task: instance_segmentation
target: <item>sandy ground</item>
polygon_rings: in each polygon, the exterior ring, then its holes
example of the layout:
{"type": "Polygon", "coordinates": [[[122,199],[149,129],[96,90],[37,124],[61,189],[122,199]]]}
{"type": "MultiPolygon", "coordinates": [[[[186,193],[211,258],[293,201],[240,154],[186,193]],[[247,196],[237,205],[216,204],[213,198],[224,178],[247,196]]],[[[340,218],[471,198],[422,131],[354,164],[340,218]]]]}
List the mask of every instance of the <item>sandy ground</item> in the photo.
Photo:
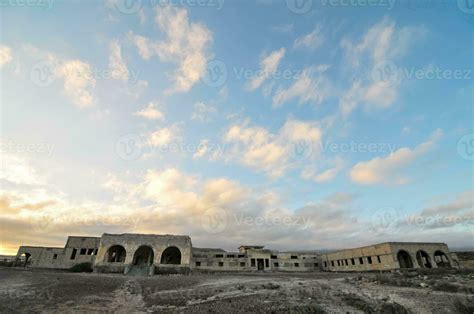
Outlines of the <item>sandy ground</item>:
{"type": "Polygon", "coordinates": [[[237,274],[233,273],[180,275],[145,277],[134,277],[112,274],[74,273],[46,270],[0,267],[0,313],[25,312],[113,312],[126,313],[149,312],[191,313],[212,312],[233,312],[315,313],[474,313],[474,272],[457,272],[425,274],[415,273],[406,274],[326,273],[291,274],[283,273],[265,273],[237,274]]]}

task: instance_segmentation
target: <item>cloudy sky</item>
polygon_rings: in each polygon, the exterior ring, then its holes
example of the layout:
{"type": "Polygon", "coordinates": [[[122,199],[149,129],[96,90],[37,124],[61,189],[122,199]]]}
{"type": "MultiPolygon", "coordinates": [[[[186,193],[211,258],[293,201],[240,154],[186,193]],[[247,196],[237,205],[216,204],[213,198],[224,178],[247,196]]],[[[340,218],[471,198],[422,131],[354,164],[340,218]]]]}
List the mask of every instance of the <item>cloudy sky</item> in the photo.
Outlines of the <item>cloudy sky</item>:
{"type": "Polygon", "coordinates": [[[14,254],[20,245],[64,246],[67,235],[99,236],[103,233],[189,234],[195,246],[234,249],[241,244],[262,244],[275,249],[303,249],[342,248],[387,241],[442,241],[453,247],[471,246],[474,228],[473,39],[474,10],[444,1],[376,1],[368,5],[364,2],[310,0],[254,1],[209,0],[158,1],[152,0],[89,2],[44,0],[2,0],[0,50],[1,95],[0,254],[14,254]]]}

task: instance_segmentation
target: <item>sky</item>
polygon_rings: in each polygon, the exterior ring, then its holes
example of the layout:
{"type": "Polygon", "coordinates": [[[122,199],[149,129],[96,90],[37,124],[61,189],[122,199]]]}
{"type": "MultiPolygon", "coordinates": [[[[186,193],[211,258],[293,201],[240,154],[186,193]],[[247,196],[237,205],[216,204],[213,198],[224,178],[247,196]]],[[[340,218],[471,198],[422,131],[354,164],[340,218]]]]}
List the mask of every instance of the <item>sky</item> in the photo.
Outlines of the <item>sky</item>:
{"type": "Polygon", "coordinates": [[[260,244],[278,250],[308,250],[348,248],[388,241],[416,241],[445,242],[452,248],[472,247],[474,210],[473,49],[474,10],[464,1],[261,0],[257,1],[205,0],[110,0],[106,1],[1,0],[0,61],[1,95],[0,254],[15,254],[20,245],[63,246],[68,235],[99,236],[104,233],[190,234],[194,246],[235,250],[240,244],[260,244]]]}

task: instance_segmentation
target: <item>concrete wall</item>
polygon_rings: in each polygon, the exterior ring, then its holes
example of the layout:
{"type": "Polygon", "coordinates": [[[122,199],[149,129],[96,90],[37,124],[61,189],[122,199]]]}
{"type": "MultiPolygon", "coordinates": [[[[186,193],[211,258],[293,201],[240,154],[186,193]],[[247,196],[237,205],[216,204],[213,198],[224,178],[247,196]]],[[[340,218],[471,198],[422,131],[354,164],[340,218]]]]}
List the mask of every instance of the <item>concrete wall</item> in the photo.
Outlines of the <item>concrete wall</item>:
{"type": "Polygon", "coordinates": [[[101,238],[95,264],[95,269],[99,272],[128,272],[128,270],[133,263],[134,256],[137,250],[142,246],[149,246],[153,251],[153,267],[190,267],[191,259],[191,252],[192,244],[189,236],[161,235],[127,234],[103,234],[101,238]],[[181,254],[181,264],[170,266],[161,264],[161,259],[163,251],[170,247],[174,247],[178,248],[181,254]],[[115,245],[120,245],[125,249],[126,253],[125,261],[123,263],[117,262],[107,262],[108,250],[115,245]]]}
{"type": "Polygon", "coordinates": [[[65,268],[62,263],[64,254],[63,255],[64,249],[62,248],[41,247],[25,246],[21,246],[18,251],[16,258],[16,266],[21,266],[43,268],[59,268],[57,269],[65,268]],[[26,256],[29,255],[26,266],[24,263],[26,256]],[[26,254],[23,256],[21,255],[26,254]]]}
{"type": "Polygon", "coordinates": [[[398,259],[398,255],[400,251],[405,251],[410,257],[413,268],[422,268],[426,266],[423,262],[420,264],[416,254],[420,251],[427,253],[431,268],[437,268],[438,266],[435,262],[434,252],[443,252],[446,256],[451,266],[457,267],[446,244],[442,243],[429,243],[389,242],[368,246],[338,251],[321,255],[322,270],[337,271],[364,271],[401,269],[401,266],[398,259]]]}

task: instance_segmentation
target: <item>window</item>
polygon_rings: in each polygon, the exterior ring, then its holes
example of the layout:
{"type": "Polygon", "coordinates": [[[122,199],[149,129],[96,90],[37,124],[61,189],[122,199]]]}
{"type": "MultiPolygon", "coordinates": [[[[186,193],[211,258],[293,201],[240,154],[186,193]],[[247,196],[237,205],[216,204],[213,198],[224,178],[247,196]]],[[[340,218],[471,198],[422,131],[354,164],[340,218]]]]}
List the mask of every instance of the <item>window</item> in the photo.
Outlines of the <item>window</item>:
{"type": "Polygon", "coordinates": [[[88,255],[93,255],[94,251],[94,249],[92,248],[90,249],[88,249],[87,254],[88,255]]]}
{"type": "Polygon", "coordinates": [[[268,269],[269,265],[269,260],[267,259],[265,259],[265,267],[267,267],[268,269]]]}
{"type": "Polygon", "coordinates": [[[354,265],[355,265],[355,259],[353,258],[351,258],[351,264],[354,265]]]}
{"type": "Polygon", "coordinates": [[[324,267],[327,267],[327,262],[325,260],[324,265],[324,267]]]}
{"type": "Polygon", "coordinates": [[[279,267],[279,263],[277,262],[276,261],[273,265],[275,266],[273,267],[279,267]]]}
{"type": "Polygon", "coordinates": [[[291,259],[297,259],[298,257],[293,255],[292,254],[291,259]]]}
{"type": "Polygon", "coordinates": [[[236,256],[232,254],[230,254],[226,256],[228,257],[226,258],[233,258],[236,256]]]}
{"type": "Polygon", "coordinates": [[[97,255],[98,251],[97,247],[94,251],[94,255],[97,255]]]}
{"type": "Polygon", "coordinates": [[[334,261],[331,261],[331,266],[334,267],[335,265],[334,266],[334,261]]]}
{"type": "Polygon", "coordinates": [[[255,259],[251,259],[251,267],[255,267],[255,259]]]}
{"type": "Polygon", "coordinates": [[[246,265],[246,263],[244,262],[240,262],[240,266],[243,267],[247,266],[246,265]]]}
{"type": "Polygon", "coordinates": [[[218,258],[223,258],[224,255],[222,254],[216,254],[215,257],[218,258]]]}
{"type": "Polygon", "coordinates": [[[70,259],[73,260],[74,260],[77,253],[77,249],[75,248],[74,248],[71,255],[70,259]]]}
{"type": "Polygon", "coordinates": [[[295,263],[294,266],[295,267],[299,267],[299,263],[295,263]]]}
{"type": "Polygon", "coordinates": [[[200,267],[201,266],[201,262],[200,261],[196,261],[196,267],[200,267]]]}
{"type": "Polygon", "coordinates": [[[372,259],[369,255],[367,258],[368,262],[368,264],[372,264],[372,259]]]}
{"type": "Polygon", "coordinates": [[[314,263],[313,265],[314,267],[318,267],[319,266],[318,263],[314,263]]]}
{"type": "Polygon", "coordinates": [[[239,253],[238,258],[245,258],[246,257],[245,254],[240,254],[239,253]]]}
{"type": "Polygon", "coordinates": [[[340,266],[340,260],[337,260],[337,266],[340,266]]]}
{"type": "Polygon", "coordinates": [[[80,253],[80,255],[86,255],[87,249],[85,248],[81,248],[80,253]]]}
{"type": "Polygon", "coordinates": [[[364,264],[362,256],[360,259],[359,257],[359,261],[360,265],[363,265],[364,264]]]}
{"type": "Polygon", "coordinates": [[[381,263],[381,259],[380,256],[377,256],[377,259],[378,263],[381,263]]]}
{"type": "Polygon", "coordinates": [[[275,255],[271,255],[271,259],[277,259],[277,256],[275,255]]]}
{"type": "Polygon", "coordinates": [[[345,265],[348,266],[348,260],[346,258],[345,263],[345,265]]]}
{"type": "Polygon", "coordinates": [[[54,254],[53,256],[53,260],[57,259],[57,254],[54,254]]]}
{"type": "Polygon", "coordinates": [[[224,263],[223,262],[219,262],[218,265],[219,267],[223,267],[224,265],[224,263]]]}

